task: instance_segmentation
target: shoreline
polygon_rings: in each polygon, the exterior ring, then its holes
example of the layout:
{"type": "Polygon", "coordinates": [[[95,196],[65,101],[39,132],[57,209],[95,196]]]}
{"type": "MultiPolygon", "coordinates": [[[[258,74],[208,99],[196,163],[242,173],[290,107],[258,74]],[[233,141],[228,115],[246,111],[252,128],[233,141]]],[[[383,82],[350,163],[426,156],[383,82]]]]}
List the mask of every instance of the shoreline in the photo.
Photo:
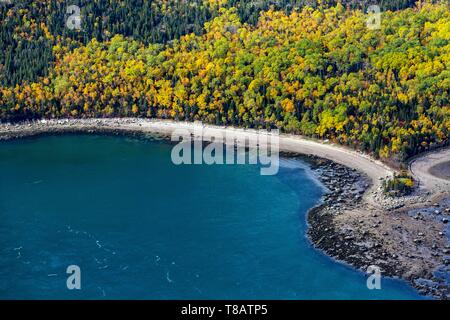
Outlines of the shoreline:
{"type": "Polygon", "coordinates": [[[436,193],[436,191],[450,191],[450,167],[450,145],[433,151],[429,151],[414,157],[408,163],[409,170],[416,179],[420,181],[419,189],[432,190],[436,193]],[[445,179],[445,175],[449,178],[445,179]],[[447,167],[443,168],[445,164],[447,167]]]}
{"type": "MultiPolygon", "coordinates": [[[[434,164],[428,160],[422,160],[432,153],[417,157],[409,164],[414,177],[427,178],[412,195],[393,199],[384,195],[382,191],[382,179],[393,176],[396,171],[379,161],[359,152],[347,148],[292,135],[280,134],[280,153],[293,157],[301,155],[302,159],[306,159],[316,177],[331,192],[325,193],[318,205],[310,209],[307,215],[308,227],[307,235],[314,247],[335,259],[350,265],[364,272],[370,264],[381,267],[382,275],[406,280],[422,294],[441,299],[450,299],[450,285],[435,277],[434,273],[437,269],[447,271],[450,248],[443,221],[449,217],[450,199],[450,182],[429,175],[427,166],[418,166],[417,163],[434,164]],[[430,185],[435,186],[436,180],[439,184],[439,189],[428,189],[430,185]],[[430,210],[440,214],[424,214],[430,210]]],[[[170,135],[175,129],[184,128],[191,130],[196,127],[207,128],[221,134],[231,130],[236,135],[258,131],[250,129],[241,129],[174,121],[126,118],[112,118],[108,119],[73,119],[45,120],[8,125],[0,123],[0,141],[15,139],[45,134],[78,133],[133,134],[140,135],[151,134],[170,135]]]]}
{"type": "Polygon", "coordinates": [[[436,271],[443,272],[448,275],[450,271],[446,254],[450,254],[450,248],[448,239],[449,233],[446,238],[441,218],[450,214],[444,212],[450,208],[450,195],[445,195],[431,204],[423,203],[386,211],[369,208],[362,198],[355,197],[359,190],[354,186],[358,184],[370,183],[370,178],[356,171],[356,180],[350,168],[338,165],[326,159],[316,159],[312,158],[310,163],[313,171],[317,172],[316,176],[330,191],[317,206],[310,209],[307,218],[309,227],[307,233],[312,245],[337,261],[355,268],[365,273],[370,265],[374,265],[380,268],[383,276],[395,279],[401,279],[406,281],[422,295],[440,299],[450,299],[449,283],[434,275],[436,271]],[[334,180],[330,179],[330,171],[334,173],[341,171],[341,176],[334,180]],[[439,208],[440,214],[435,213],[439,208]],[[422,215],[418,212],[423,211],[422,215]]]}

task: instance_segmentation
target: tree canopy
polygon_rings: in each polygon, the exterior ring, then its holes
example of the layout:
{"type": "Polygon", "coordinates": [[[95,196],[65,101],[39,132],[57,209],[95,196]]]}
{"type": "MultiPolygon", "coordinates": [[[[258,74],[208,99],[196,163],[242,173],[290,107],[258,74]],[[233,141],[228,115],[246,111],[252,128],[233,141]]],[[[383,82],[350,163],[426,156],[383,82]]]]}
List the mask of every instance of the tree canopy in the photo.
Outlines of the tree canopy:
{"type": "MultiPolygon", "coordinates": [[[[47,75],[56,58],[52,50],[52,46],[62,44],[70,48],[87,44],[94,38],[100,41],[106,41],[118,34],[146,43],[164,43],[193,32],[201,35],[204,23],[219,15],[219,7],[236,8],[241,21],[245,23],[256,24],[259,18],[260,13],[271,8],[289,13],[304,6],[331,5],[337,4],[335,0],[229,0],[12,0],[2,0],[0,4],[0,20],[2,24],[0,32],[0,84],[11,86],[27,81],[36,81],[39,77],[47,75]],[[71,14],[66,11],[72,4],[80,7],[81,30],[66,28],[66,22],[71,14]]],[[[414,0],[382,0],[377,2],[383,10],[396,10],[414,5],[414,0]]],[[[372,3],[368,0],[341,0],[344,6],[365,9],[372,3]]]]}
{"type": "MultiPolygon", "coordinates": [[[[328,139],[366,151],[385,159],[393,156],[402,159],[439,144],[447,143],[450,130],[450,12],[447,4],[421,3],[416,7],[394,12],[383,12],[381,29],[371,30],[366,27],[367,15],[360,10],[346,8],[342,5],[313,7],[307,6],[287,12],[273,8],[261,12],[257,23],[246,22],[236,7],[218,7],[215,17],[206,22],[200,33],[189,33],[164,44],[117,34],[105,39],[93,38],[84,44],[73,46],[70,40],[59,41],[49,49],[55,57],[54,67],[35,81],[0,88],[0,118],[9,121],[47,117],[96,117],[133,116],[183,120],[199,120],[209,123],[258,128],[279,128],[283,131],[328,139]]],[[[44,30],[43,37],[54,37],[51,33],[44,30]]]]}

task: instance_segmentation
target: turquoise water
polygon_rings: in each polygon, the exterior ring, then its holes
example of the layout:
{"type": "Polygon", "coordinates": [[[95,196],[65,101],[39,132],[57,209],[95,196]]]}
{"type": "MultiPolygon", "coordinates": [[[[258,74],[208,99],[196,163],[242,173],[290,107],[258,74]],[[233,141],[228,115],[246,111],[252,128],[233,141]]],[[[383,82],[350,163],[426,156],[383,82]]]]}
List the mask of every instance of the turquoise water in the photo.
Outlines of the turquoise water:
{"type": "Polygon", "coordinates": [[[195,165],[175,166],[170,159],[171,145],[165,142],[106,136],[69,135],[41,137],[0,143],[0,298],[7,299],[118,299],[410,299],[419,297],[405,282],[383,279],[381,290],[367,290],[365,275],[335,262],[312,248],[305,236],[307,210],[316,204],[323,191],[309,176],[303,164],[294,160],[283,160],[280,172],[277,176],[261,176],[259,168],[253,165],[195,165]],[[66,267],[77,264],[81,270],[81,290],[68,290],[66,286],[66,267]]]}

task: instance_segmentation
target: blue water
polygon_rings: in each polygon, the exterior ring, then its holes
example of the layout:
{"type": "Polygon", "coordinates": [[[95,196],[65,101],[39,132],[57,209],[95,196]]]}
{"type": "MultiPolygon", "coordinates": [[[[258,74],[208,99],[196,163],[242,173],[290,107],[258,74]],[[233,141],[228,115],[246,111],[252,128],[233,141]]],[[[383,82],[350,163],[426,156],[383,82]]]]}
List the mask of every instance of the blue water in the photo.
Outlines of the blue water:
{"type": "Polygon", "coordinates": [[[259,168],[253,165],[195,165],[174,166],[170,159],[171,145],[162,141],[102,136],[69,135],[41,137],[0,143],[0,298],[7,299],[271,299],[411,299],[420,298],[405,282],[383,279],[381,290],[367,290],[365,275],[330,259],[311,247],[306,237],[306,211],[318,202],[323,191],[310,177],[303,164],[292,160],[283,160],[280,172],[277,176],[261,176],[259,168]],[[81,290],[68,290],[66,286],[66,267],[77,264],[81,270],[81,290]]]}

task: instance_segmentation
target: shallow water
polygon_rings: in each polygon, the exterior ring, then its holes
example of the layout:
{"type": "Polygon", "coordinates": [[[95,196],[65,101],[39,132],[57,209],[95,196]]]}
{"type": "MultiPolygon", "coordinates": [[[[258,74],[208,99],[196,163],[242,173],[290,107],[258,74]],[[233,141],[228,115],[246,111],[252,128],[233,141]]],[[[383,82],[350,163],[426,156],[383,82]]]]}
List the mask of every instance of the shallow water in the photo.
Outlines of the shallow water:
{"type": "Polygon", "coordinates": [[[382,290],[367,290],[365,275],[330,259],[312,248],[306,237],[306,212],[319,201],[323,190],[309,175],[303,163],[285,159],[279,174],[275,176],[261,176],[259,168],[253,165],[175,166],[170,161],[171,144],[159,141],[146,141],[122,137],[68,135],[34,138],[0,143],[0,299],[103,299],[338,299],[417,299],[417,293],[402,281],[382,279],[382,290]],[[66,267],[77,264],[81,269],[81,290],[68,290],[66,286],[66,267]]]}

